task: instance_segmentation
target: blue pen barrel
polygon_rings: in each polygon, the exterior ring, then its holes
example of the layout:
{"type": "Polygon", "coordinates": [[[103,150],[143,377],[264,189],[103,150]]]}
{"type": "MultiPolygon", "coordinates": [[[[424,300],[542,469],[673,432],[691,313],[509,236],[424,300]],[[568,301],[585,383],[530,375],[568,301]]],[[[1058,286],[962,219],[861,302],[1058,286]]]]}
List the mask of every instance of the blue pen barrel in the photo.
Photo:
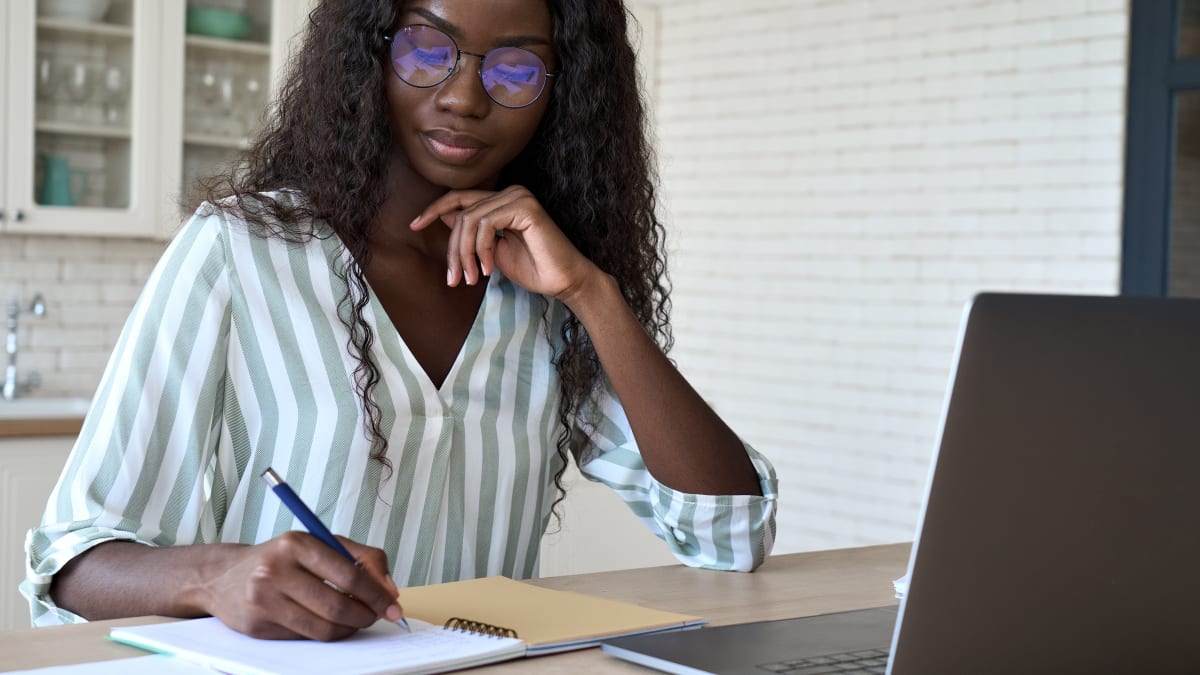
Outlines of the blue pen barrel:
{"type": "Polygon", "coordinates": [[[290,487],[273,469],[268,468],[261,474],[263,478],[284,504],[312,535],[317,537],[355,565],[359,564],[355,558],[326,527],[314,513],[310,510],[290,487]]]}
{"type": "MultiPolygon", "coordinates": [[[[269,467],[260,475],[285,505],[304,526],[309,532],[351,562],[357,567],[362,568],[360,563],[340,542],[279,475],[269,467]]],[[[410,630],[406,619],[402,617],[398,622],[405,630],[410,630]]],[[[331,587],[338,588],[333,584],[326,580],[331,587]]]]}

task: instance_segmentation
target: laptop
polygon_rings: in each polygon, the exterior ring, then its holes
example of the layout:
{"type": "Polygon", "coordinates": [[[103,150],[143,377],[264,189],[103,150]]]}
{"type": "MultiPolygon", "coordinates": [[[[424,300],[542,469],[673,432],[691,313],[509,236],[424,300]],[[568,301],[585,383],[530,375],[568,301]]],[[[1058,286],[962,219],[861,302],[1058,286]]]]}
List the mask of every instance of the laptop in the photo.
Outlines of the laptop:
{"type": "Polygon", "coordinates": [[[672,673],[766,673],[885,672],[901,675],[936,673],[1051,673],[1200,672],[1200,300],[1120,297],[980,294],[967,307],[942,417],[942,427],[908,570],[910,585],[900,606],[605,641],[601,649],[615,656],[672,673]]]}

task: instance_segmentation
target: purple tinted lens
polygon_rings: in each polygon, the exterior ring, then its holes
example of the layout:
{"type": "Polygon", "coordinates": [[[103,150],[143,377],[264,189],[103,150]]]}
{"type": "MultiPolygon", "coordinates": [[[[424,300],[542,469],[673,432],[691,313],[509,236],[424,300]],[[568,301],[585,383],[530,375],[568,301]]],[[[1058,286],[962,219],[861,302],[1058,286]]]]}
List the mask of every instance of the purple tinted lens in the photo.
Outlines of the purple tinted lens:
{"type": "Polygon", "coordinates": [[[481,74],[485,90],[499,104],[508,107],[522,107],[536,101],[545,86],[547,72],[544,62],[534,53],[524,49],[512,47],[503,47],[489,51],[482,63],[481,74]]]}
{"type": "Polygon", "coordinates": [[[392,39],[391,58],[393,68],[398,77],[408,84],[419,87],[429,87],[437,84],[446,79],[454,69],[458,55],[458,51],[452,39],[443,33],[430,27],[417,25],[404,27],[392,39]]]}

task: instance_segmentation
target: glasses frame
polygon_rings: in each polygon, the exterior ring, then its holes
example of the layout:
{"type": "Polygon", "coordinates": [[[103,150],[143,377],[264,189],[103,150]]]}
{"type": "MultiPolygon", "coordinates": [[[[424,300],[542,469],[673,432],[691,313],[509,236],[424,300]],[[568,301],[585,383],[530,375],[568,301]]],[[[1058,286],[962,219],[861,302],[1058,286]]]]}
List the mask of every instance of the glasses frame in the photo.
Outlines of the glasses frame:
{"type": "Polygon", "coordinates": [[[421,89],[428,89],[440,86],[452,77],[459,69],[464,54],[478,58],[478,66],[476,70],[481,86],[488,98],[498,105],[507,109],[521,109],[534,104],[541,98],[551,80],[559,76],[559,72],[551,72],[546,65],[544,59],[533,51],[522,47],[498,47],[481,54],[461,49],[453,37],[436,27],[425,24],[408,24],[399,28],[391,34],[383,34],[383,41],[388,44],[389,56],[389,62],[391,62],[391,50],[394,44],[395,36],[405,29],[418,27],[435,31],[445,36],[453,46],[456,51],[456,58],[453,66],[441,80],[428,85],[417,85],[409,82],[398,74],[394,62],[390,64],[392,72],[400,81],[409,86],[421,89]],[[545,81],[535,97],[527,103],[519,106],[513,106],[500,102],[488,91],[483,79],[482,65],[487,56],[499,49],[518,49],[531,55],[539,61],[545,71],[545,81]]]}

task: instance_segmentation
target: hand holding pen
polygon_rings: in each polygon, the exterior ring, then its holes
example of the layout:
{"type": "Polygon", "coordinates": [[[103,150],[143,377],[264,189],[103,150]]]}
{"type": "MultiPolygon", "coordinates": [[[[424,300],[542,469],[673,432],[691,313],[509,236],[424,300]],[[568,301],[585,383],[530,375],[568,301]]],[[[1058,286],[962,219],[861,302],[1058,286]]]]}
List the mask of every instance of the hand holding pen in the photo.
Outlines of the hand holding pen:
{"type": "Polygon", "coordinates": [[[389,577],[387,556],[382,550],[341,538],[332,538],[350,557],[345,556],[317,537],[301,531],[289,531],[258,545],[222,544],[195,547],[195,556],[203,556],[193,583],[186,583],[177,591],[197,613],[183,616],[211,614],[236,631],[262,639],[310,639],[326,641],[342,639],[375,623],[381,617],[398,621],[404,615],[397,602],[397,588],[389,577]]]}
{"type": "Polygon", "coordinates": [[[188,616],[214,615],[233,630],[261,639],[310,639],[324,641],[339,640],[376,623],[380,617],[402,616],[395,587],[387,578],[387,558],[381,550],[343,539],[339,542],[361,563],[361,567],[351,563],[319,539],[305,532],[290,531],[257,545],[219,544],[210,547],[195,547],[202,553],[212,552],[209,563],[202,566],[194,584],[188,584],[181,590],[184,597],[195,597],[193,604],[201,613],[183,615],[188,616]]]}
{"type": "MultiPolygon", "coordinates": [[[[320,519],[316,516],[290,487],[272,468],[268,467],[262,474],[262,477],[290,511],[297,517],[309,532],[358,568],[365,569],[364,565],[329,531],[320,519]]],[[[408,622],[404,617],[398,603],[393,603],[385,612],[382,617],[403,626],[406,630],[410,630],[408,622]]],[[[398,597],[398,592],[393,581],[384,573],[384,579],[391,590],[393,597],[398,597]]]]}

